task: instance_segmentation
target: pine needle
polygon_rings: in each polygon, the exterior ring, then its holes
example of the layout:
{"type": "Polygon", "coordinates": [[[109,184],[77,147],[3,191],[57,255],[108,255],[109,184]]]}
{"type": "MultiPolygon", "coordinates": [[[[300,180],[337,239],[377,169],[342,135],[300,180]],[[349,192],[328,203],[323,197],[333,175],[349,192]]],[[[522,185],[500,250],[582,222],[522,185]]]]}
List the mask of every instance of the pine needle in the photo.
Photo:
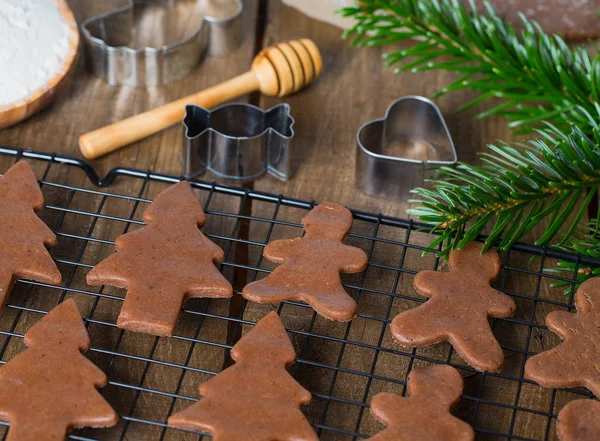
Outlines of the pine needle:
{"type": "MultiPolygon", "coordinates": [[[[398,72],[409,70],[415,72],[437,69],[456,72],[460,78],[438,92],[435,97],[469,88],[480,95],[463,107],[463,111],[493,99],[502,102],[479,114],[479,119],[498,114],[508,119],[510,128],[516,133],[536,133],[539,138],[525,143],[490,145],[489,150],[480,154],[482,164],[477,166],[460,163],[454,168],[444,167],[432,182],[433,190],[417,188],[412,191],[422,199],[408,201],[420,205],[407,211],[433,226],[432,231],[440,234],[433,244],[445,244],[441,254],[462,246],[482,232],[489,231],[486,249],[495,245],[505,251],[543,221],[548,225],[536,244],[540,246],[553,244],[580,254],[600,258],[599,220],[582,235],[580,223],[597,194],[600,177],[600,136],[597,122],[600,118],[600,55],[591,56],[583,45],[571,49],[560,36],[545,34],[538,24],[521,15],[523,31],[517,31],[501,19],[487,2],[484,13],[478,13],[472,1],[466,8],[460,0],[361,0],[358,7],[344,8],[340,14],[356,19],[356,25],[344,34],[356,46],[382,46],[404,41],[411,43],[409,47],[385,53],[384,60],[398,72]]],[[[579,278],[600,274],[600,269],[582,268],[579,278]]],[[[568,262],[562,262],[560,271],[573,269],[568,262]]]]}
{"type": "MultiPolygon", "coordinates": [[[[483,232],[487,226],[490,230],[486,243],[486,250],[497,244],[500,250],[508,249],[540,223],[547,221],[546,230],[534,244],[541,246],[549,244],[566,225],[567,231],[557,245],[562,245],[572,238],[580,221],[595,198],[600,179],[600,127],[594,122],[592,130],[595,136],[593,140],[587,137],[579,127],[573,126],[571,132],[564,136],[559,136],[550,128],[540,132],[541,138],[517,145],[505,144],[488,146],[489,151],[480,153],[483,164],[478,166],[460,163],[454,168],[442,167],[438,179],[431,180],[434,190],[418,188],[411,191],[423,199],[417,200],[420,205],[407,211],[432,225],[433,230],[447,237],[462,230],[462,235],[454,243],[460,248],[483,232]]],[[[441,253],[447,253],[450,249],[446,248],[441,253]]]]}
{"type": "Polygon", "coordinates": [[[595,103],[599,100],[600,55],[592,57],[584,46],[571,49],[559,35],[546,35],[537,24],[521,15],[523,30],[519,32],[502,20],[487,2],[484,14],[477,12],[472,2],[466,8],[460,0],[362,0],[358,6],[341,9],[340,14],[356,19],[356,25],[343,34],[356,46],[382,46],[407,40],[413,41],[413,46],[384,54],[386,65],[396,67],[396,72],[407,71],[446,70],[462,74],[460,79],[438,92],[436,96],[469,88],[481,95],[465,106],[463,110],[493,98],[504,101],[499,106],[481,113],[480,117],[500,115],[510,120],[510,128],[519,133],[533,132],[547,120],[567,131],[570,124],[576,124],[587,136],[591,135],[590,122],[578,108],[590,114],[595,114],[595,103]]]}

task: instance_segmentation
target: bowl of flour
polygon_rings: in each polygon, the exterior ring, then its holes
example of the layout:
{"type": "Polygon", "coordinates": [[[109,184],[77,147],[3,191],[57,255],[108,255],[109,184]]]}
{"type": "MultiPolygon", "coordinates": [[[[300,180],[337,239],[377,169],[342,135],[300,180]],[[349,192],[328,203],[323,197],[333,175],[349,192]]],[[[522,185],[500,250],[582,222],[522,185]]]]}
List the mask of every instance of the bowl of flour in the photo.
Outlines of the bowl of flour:
{"type": "Polygon", "coordinates": [[[76,21],[65,0],[0,0],[0,129],[13,125],[27,118],[50,104],[64,87],[75,65],[79,42],[79,35],[76,21]]]}

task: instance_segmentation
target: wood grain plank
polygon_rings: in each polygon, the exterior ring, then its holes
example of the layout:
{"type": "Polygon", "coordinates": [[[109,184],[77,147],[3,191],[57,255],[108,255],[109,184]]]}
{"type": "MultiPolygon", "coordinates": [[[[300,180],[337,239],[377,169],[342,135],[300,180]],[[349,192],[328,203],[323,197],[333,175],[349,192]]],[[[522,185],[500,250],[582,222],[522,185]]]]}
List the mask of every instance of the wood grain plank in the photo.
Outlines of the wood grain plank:
{"type": "MultiPolygon", "coordinates": [[[[322,52],[324,59],[323,76],[308,89],[283,100],[261,96],[260,106],[267,108],[283,101],[288,102],[296,122],[293,144],[294,177],[285,184],[270,177],[255,182],[256,189],[311,200],[337,202],[356,209],[406,218],[405,210],[410,205],[405,201],[392,201],[366,196],[354,187],[356,132],[363,123],[384,116],[387,107],[397,98],[407,95],[430,96],[455,79],[454,75],[438,71],[396,74],[382,67],[380,48],[354,49],[340,39],[341,30],[308,18],[279,2],[269,2],[268,17],[278,17],[267,22],[264,46],[283,40],[304,37],[313,39],[322,52]]],[[[476,96],[469,92],[458,92],[437,100],[453,137],[459,161],[475,162],[477,152],[482,151],[485,144],[499,139],[514,140],[502,118],[492,118],[481,121],[474,118],[481,107],[457,115],[455,111],[476,96]]],[[[347,345],[343,352],[340,344],[303,339],[296,342],[301,353],[311,361],[350,370],[404,380],[411,364],[410,357],[380,353],[354,345],[347,345]]],[[[374,380],[369,384],[359,375],[301,366],[299,376],[310,390],[344,400],[369,401],[377,391],[403,392],[402,386],[374,380]]],[[[334,428],[371,434],[382,428],[368,413],[353,406],[330,400],[316,399],[307,411],[311,418],[334,428]]],[[[479,405],[475,423],[481,428],[507,432],[514,418],[513,434],[537,438],[544,435],[546,419],[524,412],[517,413],[502,407],[479,405]]],[[[377,321],[357,317],[349,326],[317,319],[311,331],[319,334],[343,336],[360,343],[380,344],[385,348],[412,352],[392,342],[388,331],[377,321]]],[[[518,383],[485,377],[485,398],[509,405],[529,406],[533,402],[548,413],[550,392],[535,386],[522,387],[517,393],[518,383]]],[[[405,268],[416,270],[431,269],[436,265],[431,255],[424,259],[417,250],[408,249],[403,256],[398,255],[399,248],[376,243],[373,252],[376,262],[396,267],[401,260],[405,268]]],[[[393,317],[400,311],[417,306],[415,302],[395,298],[392,305],[381,295],[368,295],[368,289],[359,294],[359,312],[384,319],[393,317]]],[[[524,349],[528,338],[535,341],[535,335],[528,335],[526,326],[498,326],[497,334],[503,344],[524,349]]],[[[395,278],[383,270],[370,267],[361,283],[370,289],[390,291],[395,278]]],[[[283,308],[283,318],[299,329],[309,330],[312,316],[305,308],[283,308]]],[[[511,273],[507,282],[529,295],[536,291],[537,278],[511,273]]],[[[440,360],[447,360],[450,346],[446,343],[416,350],[416,354],[440,360]]],[[[503,373],[518,376],[524,360],[522,355],[509,355],[503,373]]],[[[416,297],[410,274],[402,274],[397,281],[396,292],[416,297]]],[[[465,372],[467,391],[476,396],[483,377],[465,372]]],[[[472,402],[464,402],[455,413],[470,422],[475,407],[472,402]]],[[[377,234],[381,237],[403,241],[402,232],[382,228],[377,234]]],[[[425,234],[413,232],[409,242],[426,246],[430,240],[425,234]]],[[[353,438],[323,429],[321,439],[344,440],[353,438]]],[[[357,223],[352,231],[373,236],[372,226],[357,223]]],[[[254,319],[256,306],[248,305],[246,314],[254,319]]],[[[354,240],[355,244],[368,251],[372,244],[354,240]]],[[[523,316],[532,312],[531,305],[521,305],[523,316]]],[[[515,265],[527,265],[523,258],[512,257],[515,265]]],[[[540,295],[546,295],[550,288],[544,280],[540,295]]],[[[451,358],[453,363],[465,364],[454,352],[451,358]]],[[[536,237],[544,231],[541,226],[529,237],[536,237]]],[[[478,439],[498,439],[480,433],[478,439]]],[[[535,312],[542,315],[544,304],[535,312]]],[[[261,217],[258,207],[252,214],[261,217]]],[[[345,278],[358,283],[358,278],[345,278]]],[[[552,430],[549,439],[555,439],[552,430]]]]}
{"type": "MultiPolygon", "coordinates": [[[[120,414],[164,423],[173,404],[177,410],[191,402],[138,389],[144,388],[198,399],[198,385],[210,376],[201,372],[222,370],[227,351],[220,345],[227,344],[228,328],[226,321],[183,312],[175,334],[185,337],[199,336],[206,344],[193,344],[186,340],[161,338],[122,331],[113,326],[94,323],[88,325],[93,347],[111,353],[91,352],[89,357],[108,373],[109,380],[126,386],[109,385],[102,392],[120,414]],[[172,365],[148,364],[146,358],[191,367],[187,372],[172,365]]],[[[258,2],[246,0],[244,4],[242,45],[228,56],[207,58],[187,78],[162,87],[134,89],[110,86],[92,75],[86,68],[83,51],[73,80],[64,94],[47,110],[15,127],[0,132],[0,145],[16,146],[80,157],[76,141],[80,134],[181,97],[246,71],[255,53],[255,31],[258,2]]],[[[100,176],[117,166],[132,167],[177,175],[183,171],[180,160],[184,141],[182,124],[91,163],[100,176]]],[[[148,203],[136,203],[131,200],[99,196],[44,186],[44,194],[48,205],[68,208],[81,212],[139,220],[148,203]]],[[[89,235],[98,241],[113,240],[125,231],[126,223],[82,214],[67,214],[57,228],[61,234],[81,236],[89,235]]],[[[197,440],[199,436],[169,429],[161,439],[162,427],[121,421],[115,429],[87,431],[86,435],[95,439],[118,440],[127,423],[126,439],[197,440]]],[[[59,244],[52,252],[54,257],[75,261],[81,252],[81,262],[93,265],[115,251],[111,245],[68,238],[59,236],[59,244]]],[[[99,322],[115,324],[121,301],[102,299],[95,304],[93,296],[70,292],[66,294],[75,298],[83,315],[99,322]]],[[[10,304],[47,310],[56,305],[62,291],[35,288],[27,298],[27,286],[17,286],[9,300],[10,304]]],[[[115,181],[107,191],[127,196],[139,196],[150,199],[166,188],[166,184],[150,183],[142,190],[142,180],[121,178],[115,181]]],[[[47,178],[53,182],[85,188],[93,188],[84,174],[67,167],[53,165],[47,178]]],[[[122,1],[95,2],[73,0],[71,4],[78,21],[122,5],[122,1]]],[[[205,233],[230,237],[236,236],[235,220],[229,217],[209,214],[205,233]]],[[[208,301],[194,300],[185,305],[186,309],[227,317],[229,310],[229,300],[208,301]]],[[[86,267],[75,268],[61,265],[64,280],[71,288],[95,292],[99,289],[85,284],[86,267]]],[[[214,194],[208,206],[210,212],[238,214],[242,199],[214,194]]],[[[7,347],[2,360],[8,360],[24,349],[21,338],[5,339],[7,347]]],[[[16,332],[24,332],[39,319],[39,314],[23,313],[17,323],[16,332]]],[[[1,316],[0,327],[9,331],[19,309],[8,309],[9,313],[1,316]]],[[[236,245],[230,241],[216,241],[228,252],[227,261],[235,261],[236,245]]],[[[50,225],[56,225],[60,213],[54,210],[43,210],[41,216],[50,225]]],[[[102,292],[122,298],[126,291],[108,287],[102,292]]],[[[34,162],[37,176],[42,177],[44,164],[34,162]]],[[[202,203],[207,202],[209,191],[198,191],[202,203]]],[[[8,167],[10,159],[2,158],[2,171],[8,167]]],[[[233,281],[233,272],[226,268],[223,272],[233,281]]]]}
{"type": "MultiPolygon", "coordinates": [[[[324,75],[306,90],[283,100],[255,95],[239,99],[268,108],[280,102],[289,102],[296,122],[293,147],[294,177],[285,184],[267,175],[253,184],[259,190],[310,200],[336,202],[359,210],[405,217],[406,201],[390,201],[366,196],[354,187],[356,131],[363,123],[383,116],[391,101],[408,94],[430,96],[456,77],[439,71],[396,75],[382,67],[380,48],[354,49],[340,39],[341,30],[308,18],[277,1],[261,2],[264,16],[258,21],[259,0],[245,0],[244,41],[240,49],[223,58],[209,58],[186,79],[160,88],[134,89],[111,87],[89,74],[82,56],[73,82],[53,106],[22,124],[0,132],[0,145],[11,145],[76,156],[78,135],[188,94],[247,70],[255,51],[256,24],[265,21],[263,47],[284,40],[306,37],[314,40],[324,54],[324,75]]],[[[300,362],[291,368],[303,385],[318,394],[331,395],[334,399],[317,398],[305,409],[312,422],[371,435],[382,428],[367,411],[347,402],[369,402],[377,391],[401,392],[408,369],[426,362],[411,362],[411,354],[446,361],[450,348],[447,343],[411,351],[394,343],[384,322],[402,310],[418,306],[416,301],[373,294],[379,290],[415,297],[412,272],[437,267],[434,256],[421,257],[419,250],[354,238],[347,242],[372,252],[374,263],[389,267],[402,265],[406,271],[399,275],[373,265],[362,275],[344,276],[344,282],[363,286],[359,298],[359,312],[375,318],[358,317],[349,325],[314,318],[309,307],[285,305],[280,312],[299,353],[300,362]],[[397,381],[368,380],[371,374],[397,381]],[[385,351],[374,351],[369,345],[381,345],[385,351]],[[307,340],[305,331],[318,335],[307,340]],[[334,338],[351,340],[344,345],[334,338]]],[[[199,337],[207,342],[191,348],[190,342],[126,333],[118,349],[126,354],[183,364],[192,349],[189,365],[198,370],[186,373],[178,389],[180,368],[152,365],[143,376],[145,361],[115,356],[110,380],[196,398],[199,383],[209,377],[200,370],[216,371],[222,369],[226,350],[219,345],[229,345],[242,327],[231,327],[223,320],[184,313],[176,334],[192,337],[200,325],[199,337]]],[[[307,210],[281,206],[277,214],[272,204],[254,201],[244,207],[243,200],[216,194],[209,205],[208,234],[233,235],[261,243],[301,235],[299,227],[277,225],[271,231],[269,222],[237,223],[217,213],[237,213],[298,223],[307,210]]],[[[179,175],[183,132],[181,126],[176,126],[92,163],[101,175],[116,166],[126,166],[179,175]]],[[[453,112],[475,96],[462,91],[438,100],[454,139],[459,159],[471,163],[488,142],[513,139],[502,119],[474,120],[477,109],[458,115],[453,112]]],[[[544,412],[556,412],[574,395],[560,391],[551,410],[552,392],[533,385],[518,386],[518,382],[464,372],[467,394],[477,396],[483,383],[482,397],[491,401],[535,409],[544,412]]],[[[515,435],[542,439],[547,419],[494,405],[480,404],[473,423],[486,430],[512,431],[515,435]]],[[[538,351],[558,343],[551,333],[498,323],[496,331],[502,344],[522,350],[538,351]]],[[[561,291],[549,287],[549,280],[511,272],[506,279],[506,289],[531,296],[540,284],[540,298],[565,301],[561,291]]],[[[362,235],[426,245],[430,239],[426,234],[413,231],[408,239],[403,230],[356,221],[353,231],[362,235]]],[[[142,391],[133,413],[134,417],[164,420],[172,400],[142,391]]],[[[224,249],[230,248],[227,263],[246,263],[272,269],[273,265],[261,260],[262,246],[217,241],[224,249]]],[[[61,293],[35,288],[25,302],[26,291],[17,286],[9,301],[17,305],[45,309],[54,305],[61,293]]],[[[115,0],[104,2],[69,0],[78,21],[122,4],[115,0]]],[[[111,350],[117,343],[120,330],[94,324],[89,326],[94,347],[111,350]]],[[[553,305],[520,301],[517,319],[541,324],[553,305]]],[[[137,390],[109,386],[105,392],[120,413],[128,413],[137,390]]],[[[68,214],[58,228],[66,234],[86,235],[93,220],[85,216],[68,214]]],[[[90,232],[95,238],[112,240],[123,231],[123,224],[99,220],[90,232]]],[[[114,323],[121,302],[102,299],[92,314],[94,319],[114,323]]],[[[229,303],[195,301],[185,307],[222,317],[231,313],[229,303]]],[[[50,177],[53,181],[78,186],[89,186],[85,175],[53,168],[50,177]]],[[[161,429],[134,422],[128,430],[128,439],[159,439],[161,429]]],[[[110,246],[91,243],[83,249],[83,261],[92,265],[113,251],[110,246]]],[[[100,208],[101,198],[75,194],[70,207],[92,213],[100,208]]],[[[128,217],[135,203],[111,200],[102,207],[100,213],[128,217]]],[[[82,250],[79,241],[64,238],[52,255],[67,259],[82,250]]],[[[108,191],[128,195],[138,195],[141,181],[117,180],[108,191]]],[[[509,353],[502,373],[518,376],[524,360],[522,352],[509,353]]],[[[255,321],[280,305],[246,305],[243,318],[255,321]]],[[[240,288],[256,274],[226,266],[224,274],[240,288]]],[[[44,188],[47,204],[64,207],[70,192],[44,188]]],[[[539,271],[540,260],[529,262],[529,256],[514,254],[505,257],[514,266],[539,271]]],[[[20,339],[10,338],[3,359],[7,360],[23,349],[20,339]]],[[[0,329],[9,330],[18,310],[8,308],[0,318],[0,329]]],[[[38,314],[26,313],[15,330],[22,333],[38,320],[38,314]]],[[[470,422],[476,404],[464,401],[455,412],[470,422]]],[[[70,286],[86,290],[85,269],[74,273],[70,286]]],[[[83,314],[90,313],[93,305],[85,295],[74,295],[83,314]]],[[[199,439],[194,435],[167,430],[165,440],[199,439]]],[[[323,440],[344,440],[353,438],[334,431],[322,430],[323,440]]],[[[112,356],[95,353],[90,357],[106,370],[112,356]]],[[[95,431],[88,434],[99,439],[119,439],[117,432],[95,431]]],[[[165,185],[151,184],[142,195],[152,199],[165,185]]],[[[46,209],[40,214],[49,225],[56,223],[58,214],[46,209]]],[[[186,399],[176,399],[175,411],[190,404],[186,399]]],[[[107,293],[122,297],[123,290],[107,289],[107,293]]],[[[455,353],[449,353],[452,363],[463,363],[455,353]]],[[[538,237],[544,230],[540,226],[530,237],[538,237]]],[[[136,219],[141,219],[142,205],[134,213],[136,219]]],[[[499,439],[482,434],[477,440],[499,439]]],[[[64,267],[62,275],[69,277],[70,268],[64,267]]],[[[199,192],[200,199],[206,201],[207,193],[199,192]]],[[[555,439],[554,427],[550,428],[550,439],[555,439]]],[[[9,163],[0,157],[2,169],[9,163]]],[[[35,169],[39,177],[44,168],[35,169]]]]}

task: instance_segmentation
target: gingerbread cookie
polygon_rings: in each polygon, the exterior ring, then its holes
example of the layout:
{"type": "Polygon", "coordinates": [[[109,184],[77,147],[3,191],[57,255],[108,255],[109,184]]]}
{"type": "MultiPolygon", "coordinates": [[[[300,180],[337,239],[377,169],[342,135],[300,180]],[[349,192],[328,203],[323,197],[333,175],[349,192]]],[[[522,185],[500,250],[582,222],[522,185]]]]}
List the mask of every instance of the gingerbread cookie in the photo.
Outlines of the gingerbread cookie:
{"type": "Polygon", "coordinates": [[[344,239],[352,227],[352,215],[350,211],[339,205],[331,203],[322,203],[308,213],[303,222],[306,234],[301,238],[290,240],[277,240],[268,244],[264,250],[264,257],[271,261],[282,264],[264,279],[251,283],[244,287],[242,295],[248,300],[259,303],[276,303],[288,300],[306,302],[320,315],[330,320],[349,321],[356,315],[357,305],[354,299],[345,291],[340,278],[340,273],[355,273],[363,271],[367,265],[367,256],[361,249],[343,244],[344,239]]]}
{"type": "Polygon", "coordinates": [[[147,226],[119,237],[115,243],[116,253],[101,262],[88,273],[87,282],[92,285],[106,284],[128,289],[117,323],[119,328],[162,336],[172,336],[182,305],[187,299],[200,297],[227,298],[233,295],[232,287],[216,267],[224,258],[224,251],[203,235],[199,229],[205,224],[206,216],[189,183],[184,180],[162,191],[144,213],[143,218],[147,226]]]}
{"type": "Polygon", "coordinates": [[[514,312],[516,307],[514,301],[508,296],[492,288],[489,284],[498,276],[501,266],[500,258],[494,250],[481,255],[484,244],[470,241],[462,250],[454,250],[450,252],[449,261],[450,272],[423,271],[418,273],[414,281],[416,291],[430,299],[419,307],[399,314],[392,321],[391,332],[394,339],[403,346],[416,347],[429,345],[448,340],[465,361],[479,371],[498,372],[503,364],[504,356],[502,349],[493,334],[488,321],[488,317],[510,317],[514,312]]]}
{"type": "Polygon", "coordinates": [[[90,339],[75,303],[72,299],[68,299],[53,309],[25,334],[24,341],[28,349],[16,356],[0,369],[0,418],[11,423],[6,441],[59,441],[65,438],[70,428],[97,427],[111,427],[119,421],[117,415],[96,389],[107,384],[107,376],[80,352],[90,348],[90,339]]]}
{"type": "Polygon", "coordinates": [[[557,427],[557,433],[560,441],[583,441],[600,440],[600,402],[593,400],[587,400],[583,399],[571,402],[561,410],[558,416],[557,427]]]}
{"type": "Polygon", "coordinates": [[[311,394],[299,385],[287,371],[285,366],[295,361],[295,351],[276,312],[272,312],[264,318],[231,349],[231,356],[236,363],[200,386],[200,393],[204,396],[198,402],[167,419],[169,426],[179,428],[209,432],[215,441],[271,441],[275,440],[318,441],[316,434],[298,407],[311,401],[311,394]]]}
{"type": "Polygon", "coordinates": [[[0,241],[2,251],[0,253],[0,311],[4,305],[16,278],[22,278],[31,279],[39,282],[57,285],[61,284],[61,274],[46,248],[57,245],[57,240],[54,234],[35,213],[44,206],[44,199],[36,178],[30,166],[24,161],[19,161],[8,170],[0,179],[0,241]]]}
{"type": "Polygon", "coordinates": [[[592,278],[581,284],[577,291],[575,304],[578,312],[574,314],[564,311],[553,311],[546,316],[546,324],[548,328],[562,339],[563,343],[553,349],[543,352],[528,359],[525,366],[525,377],[545,387],[556,388],[584,386],[591,390],[596,396],[600,396],[600,371],[598,367],[600,362],[600,278],[592,278]]]}
{"type": "Polygon", "coordinates": [[[380,393],[374,397],[371,406],[371,414],[388,427],[384,430],[369,439],[373,441],[406,441],[421,440],[474,441],[474,431],[470,425],[455,417],[450,412],[451,408],[459,401],[463,388],[463,379],[457,370],[448,365],[437,365],[412,370],[408,376],[407,389],[407,397],[403,397],[389,393],[380,393]]]}

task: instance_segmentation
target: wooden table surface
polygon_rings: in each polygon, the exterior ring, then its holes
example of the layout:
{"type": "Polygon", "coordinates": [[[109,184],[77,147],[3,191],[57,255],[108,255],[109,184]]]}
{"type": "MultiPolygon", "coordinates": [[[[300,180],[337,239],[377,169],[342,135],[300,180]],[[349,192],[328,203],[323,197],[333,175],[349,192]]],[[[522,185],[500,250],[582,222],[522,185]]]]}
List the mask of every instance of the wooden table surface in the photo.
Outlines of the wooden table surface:
{"type": "MultiPolygon", "coordinates": [[[[407,201],[390,201],[366,196],[354,187],[356,131],[364,122],[383,116],[391,101],[405,95],[431,95],[453,80],[455,75],[436,71],[417,74],[405,73],[396,75],[381,66],[382,49],[374,48],[356,50],[340,39],[341,32],[338,28],[310,19],[277,1],[244,0],[243,43],[235,52],[220,58],[208,58],[191,74],[183,80],[159,88],[135,89],[112,87],[90,74],[85,65],[83,52],[74,78],[62,96],[48,109],[15,127],[0,131],[0,145],[23,147],[41,151],[81,157],[76,141],[81,134],[189,94],[246,71],[254,55],[263,47],[285,40],[306,37],[312,39],[322,51],[324,65],[322,77],[307,89],[284,100],[254,94],[239,99],[266,108],[281,102],[287,102],[296,121],[293,148],[294,176],[284,183],[266,175],[253,183],[254,189],[307,200],[336,202],[359,210],[404,217],[407,201]]],[[[131,167],[176,175],[182,172],[180,156],[185,139],[180,124],[91,163],[100,176],[117,166],[131,167]]],[[[479,108],[459,115],[454,111],[474,97],[469,92],[460,92],[441,98],[437,102],[446,118],[460,160],[472,162],[484,145],[497,139],[511,140],[505,121],[494,118],[479,121],[473,118],[479,108]]],[[[487,415],[480,424],[500,427],[508,421],[517,426],[519,434],[537,439],[542,424],[532,416],[519,416],[510,412],[487,415]]],[[[550,396],[539,388],[520,389],[515,399],[513,389],[492,378],[486,383],[500,395],[507,394],[509,404],[535,403],[550,396]]],[[[108,1],[68,0],[78,21],[112,9],[123,2],[108,1]]],[[[352,326],[362,326],[361,336],[368,340],[369,333],[379,336],[380,327],[371,329],[369,324],[356,318],[352,326]]],[[[135,194],[132,181],[117,182],[109,189],[126,194],[135,194]]],[[[513,280],[512,284],[519,287],[518,292],[533,291],[537,278],[532,277],[520,282],[513,280]]],[[[338,380],[337,387],[350,396],[354,394],[354,382],[338,380]]],[[[331,418],[337,419],[340,427],[345,428],[346,411],[333,409],[331,418]]],[[[249,307],[244,314],[247,319],[260,318],[266,310],[249,307]]],[[[119,233],[102,224],[97,234],[114,239],[119,233]]],[[[132,338],[128,346],[143,352],[148,347],[132,338]]],[[[361,428],[366,434],[382,428],[376,422],[361,428]]],[[[81,184],[83,177],[61,176],[62,180],[81,184]]],[[[322,439],[352,439],[330,433],[322,433],[322,439]]],[[[197,395],[197,383],[191,383],[186,390],[189,395],[197,395]]],[[[543,322],[543,312],[548,312],[541,307],[535,313],[537,322],[543,322]]],[[[348,364],[360,369],[361,353],[348,364]]],[[[389,361],[387,366],[390,371],[398,370],[398,361],[389,361]]],[[[412,268],[420,268],[418,254],[408,257],[415,262],[412,268]]],[[[504,439],[480,433],[478,439],[504,439]]],[[[545,296],[551,290],[545,283],[541,288],[545,296]]],[[[111,254],[112,248],[102,249],[103,255],[111,254]]],[[[256,251],[249,252],[248,259],[256,258],[256,251]]],[[[408,290],[411,283],[405,281],[400,284],[408,290]]],[[[260,215],[260,207],[255,207],[252,214],[260,215]]],[[[335,325],[321,324],[321,330],[335,325]]],[[[126,365],[120,375],[126,377],[126,365]]],[[[227,305],[220,312],[227,315],[227,305]]],[[[303,321],[311,319],[304,312],[303,321]]],[[[526,255],[521,261],[528,265],[526,255]]],[[[544,230],[531,233],[534,237],[544,230]]],[[[135,436],[128,439],[147,439],[135,436]]],[[[84,207],[87,201],[78,201],[84,207]]],[[[336,423],[328,418],[327,424],[336,423]]]]}
{"type": "MultiPolygon", "coordinates": [[[[267,108],[280,102],[288,102],[296,122],[293,144],[294,177],[285,184],[267,175],[254,183],[256,189],[307,199],[324,200],[345,204],[353,208],[404,216],[405,201],[391,202],[365,196],[354,188],[355,138],[357,130],[364,122],[383,116],[389,104],[398,97],[410,94],[429,96],[451,81],[454,75],[436,71],[415,75],[408,73],[397,75],[382,67],[380,48],[356,50],[340,39],[341,32],[338,28],[309,18],[277,1],[263,2],[244,0],[243,44],[233,54],[218,58],[208,58],[190,75],[181,81],[161,87],[148,89],[130,89],[110,86],[94,76],[86,69],[83,50],[74,80],[57,102],[45,111],[12,128],[0,131],[0,144],[81,157],[76,141],[81,134],[192,93],[246,71],[253,57],[261,48],[283,40],[305,37],[313,39],[322,51],[324,66],[322,77],[306,90],[282,100],[257,94],[239,99],[267,108]]],[[[178,125],[91,163],[100,175],[116,166],[126,166],[178,175],[181,174],[180,155],[184,140],[182,125],[178,125]]],[[[446,117],[460,160],[471,161],[486,143],[498,138],[510,139],[505,123],[500,119],[474,120],[475,111],[457,115],[453,112],[472,97],[467,93],[457,93],[437,101],[446,117]]],[[[124,1],[95,2],[80,0],[69,0],[78,22],[98,13],[109,11],[124,1]]]]}

